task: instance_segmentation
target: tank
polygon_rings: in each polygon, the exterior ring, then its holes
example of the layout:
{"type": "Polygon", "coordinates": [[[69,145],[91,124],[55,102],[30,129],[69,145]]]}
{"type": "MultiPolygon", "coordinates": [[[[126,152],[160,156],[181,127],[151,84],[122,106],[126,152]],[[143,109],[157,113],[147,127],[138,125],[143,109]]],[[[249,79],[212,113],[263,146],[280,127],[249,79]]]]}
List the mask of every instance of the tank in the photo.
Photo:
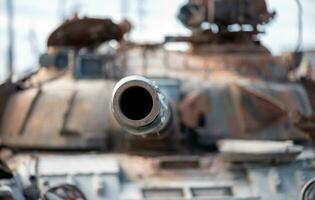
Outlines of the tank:
{"type": "Polygon", "coordinates": [[[310,200],[315,198],[314,107],[312,87],[314,83],[311,78],[300,73],[305,62],[305,56],[300,48],[290,54],[274,57],[259,39],[263,27],[275,17],[276,13],[268,10],[265,0],[212,0],[208,1],[190,0],[179,9],[178,19],[191,30],[191,36],[167,36],[162,44],[140,44],[123,41],[124,36],[132,27],[128,21],[116,23],[108,19],[84,18],[75,17],[64,22],[48,37],[47,52],[39,57],[40,70],[17,80],[9,80],[0,85],[0,140],[1,144],[0,159],[0,199],[21,200],[106,200],[174,200],[271,200],[310,200]],[[189,49],[182,51],[169,51],[168,46],[181,41],[189,45],[189,49]],[[122,43],[117,49],[108,44],[111,39],[122,43]]]}

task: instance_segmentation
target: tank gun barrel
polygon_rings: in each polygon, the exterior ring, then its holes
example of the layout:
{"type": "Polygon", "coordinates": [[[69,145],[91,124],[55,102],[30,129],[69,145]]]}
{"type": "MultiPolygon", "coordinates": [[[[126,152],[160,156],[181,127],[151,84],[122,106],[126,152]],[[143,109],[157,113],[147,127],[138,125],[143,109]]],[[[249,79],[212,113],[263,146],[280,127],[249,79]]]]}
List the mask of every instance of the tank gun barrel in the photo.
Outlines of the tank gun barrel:
{"type": "Polygon", "coordinates": [[[118,82],[114,88],[111,103],[112,109],[114,116],[121,127],[130,133],[136,135],[145,135],[157,133],[158,135],[166,132],[171,120],[171,111],[168,100],[161,92],[154,82],[148,79],[141,76],[129,76],[122,79],[118,82]]]}

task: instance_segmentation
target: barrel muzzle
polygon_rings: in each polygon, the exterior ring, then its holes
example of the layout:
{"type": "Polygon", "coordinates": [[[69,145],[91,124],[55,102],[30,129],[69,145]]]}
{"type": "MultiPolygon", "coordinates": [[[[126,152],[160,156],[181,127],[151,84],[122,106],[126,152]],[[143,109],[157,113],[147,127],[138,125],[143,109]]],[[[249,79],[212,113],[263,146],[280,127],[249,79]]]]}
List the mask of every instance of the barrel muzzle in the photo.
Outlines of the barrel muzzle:
{"type": "Polygon", "coordinates": [[[137,135],[144,135],[157,133],[158,134],[163,133],[164,129],[168,126],[171,118],[171,111],[169,107],[169,104],[166,98],[161,92],[154,82],[146,78],[139,76],[133,75],[135,76],[129,76],[122,79],[117,83],[114,89],[112,97],[112,110],[115,117],[117,121],[122,127],[122,128],[131,133],[137,135]]]}

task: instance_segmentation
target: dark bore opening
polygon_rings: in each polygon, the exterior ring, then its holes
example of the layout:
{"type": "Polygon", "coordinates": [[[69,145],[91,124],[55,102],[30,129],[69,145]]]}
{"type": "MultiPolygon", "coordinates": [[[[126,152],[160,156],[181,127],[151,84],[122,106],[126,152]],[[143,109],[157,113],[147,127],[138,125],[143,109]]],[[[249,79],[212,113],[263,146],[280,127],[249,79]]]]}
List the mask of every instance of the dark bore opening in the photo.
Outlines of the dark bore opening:
{"type": "Polygon", "coordinates": [[[128,118],[132,120],[139,120],[144,118],[151,112],[153,105],[153,100],[149,92],[144,88],[138,86],[134,86],[127,89],[122,93],[119,102],[120,108],[123,114],[128,118]]]}

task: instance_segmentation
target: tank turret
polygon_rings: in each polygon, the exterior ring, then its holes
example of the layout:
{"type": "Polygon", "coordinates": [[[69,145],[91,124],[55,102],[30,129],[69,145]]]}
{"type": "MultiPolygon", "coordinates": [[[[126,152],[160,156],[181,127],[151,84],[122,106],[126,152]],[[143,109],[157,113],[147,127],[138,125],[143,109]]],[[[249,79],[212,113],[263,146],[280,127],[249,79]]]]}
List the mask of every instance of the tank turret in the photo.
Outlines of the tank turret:
{"type": "Polygon", "coordinates": [[[116,200],[137,199],[141,200],[198,199],[261,200],[314,199],[315,189],[315,152],[311,137],[315,143],[315,93],[315,79],[298,80],[295,76],[299,61],[300,52],[284,57],[273,56],[260,40],[265,25],[274,18],[275,13],[268,9],[266,0],[189,0],[180,10],[178,18],[183,25],[191,30],[191,35],[177,35],[166,37],[164,43],[139,43],[127,40],[135,37],[123,37],[132,27],[126,20],[116,24],[109,19],[75,16],[62,24],[48,36],[47,51],[40,58],[38,72],[0,85],[0,199],[29,200],[43,199],[48,200],[92,200],[111,199],[116,200]],[[185,42],[190,48],[185,51],[173,51],[170,42],[185,42]]]}

